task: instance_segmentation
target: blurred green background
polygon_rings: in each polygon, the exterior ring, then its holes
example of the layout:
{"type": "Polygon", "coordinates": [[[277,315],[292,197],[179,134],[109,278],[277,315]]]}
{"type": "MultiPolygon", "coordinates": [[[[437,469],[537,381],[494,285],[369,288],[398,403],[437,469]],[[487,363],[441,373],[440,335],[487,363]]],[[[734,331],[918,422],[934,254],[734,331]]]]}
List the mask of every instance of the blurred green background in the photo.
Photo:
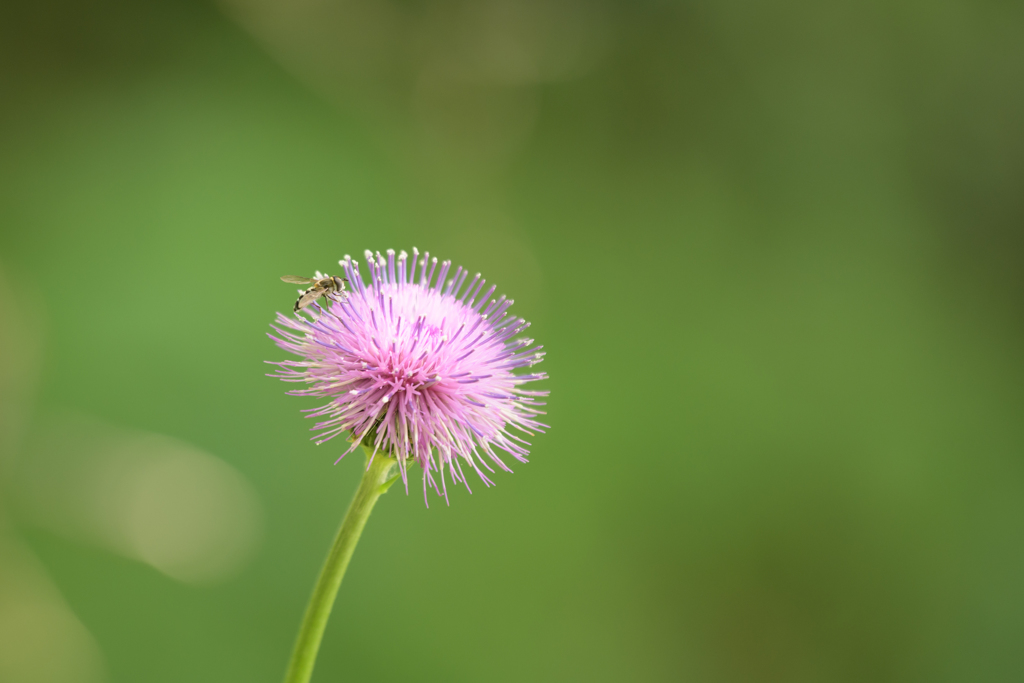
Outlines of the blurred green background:
{"type": "Polygon", "coordinates": [[[512,298],[547,352],[550,433],[536,439],[532,463],[450,503],[392,492],[377,508],[344,583],[314,679],[318,681],[1022,681],[1024,670],[1024,4],[951,0],[870,3],[584,2],[573,0],[223,0],[45,0],[0,4],[0,681],[18,683],[279,681],[317,569],[360,473],[353,459],[332,467],[341,442],[315,448],[299,411],[317,404],[287,396],[262,362],[286,357],[264,335],[275,311],[289,309],[295,294],[277,276],[331,270],[344,253],[418,247],[482,273],[512,298]]]}

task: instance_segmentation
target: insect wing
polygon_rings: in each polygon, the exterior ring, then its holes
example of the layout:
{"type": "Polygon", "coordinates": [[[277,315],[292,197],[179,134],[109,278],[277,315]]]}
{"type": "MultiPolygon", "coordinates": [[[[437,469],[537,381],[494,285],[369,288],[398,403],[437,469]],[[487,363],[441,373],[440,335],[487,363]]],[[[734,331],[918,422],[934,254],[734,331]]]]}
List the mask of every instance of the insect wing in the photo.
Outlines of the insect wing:
{"type": "Polygon", "coordinates": [[[296,312],[310,305],[325,293],[321,288],[312,288],[306,291],[298,300],[295,305],[295,310],[296,312]]]}
{"type": "Polygon", "coordinates": [[[314,283],[317,281],[315,279],[290,275],[287,275],[280,278],[283,282],[294,284],[298,284],[309,285],[314,283]]]}

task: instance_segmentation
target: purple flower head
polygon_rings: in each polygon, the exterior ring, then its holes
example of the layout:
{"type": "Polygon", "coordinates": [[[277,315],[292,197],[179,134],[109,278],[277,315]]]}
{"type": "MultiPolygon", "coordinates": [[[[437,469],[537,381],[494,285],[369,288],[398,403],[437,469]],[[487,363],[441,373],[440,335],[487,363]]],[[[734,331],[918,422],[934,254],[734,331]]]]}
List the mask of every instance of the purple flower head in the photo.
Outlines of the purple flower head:
{"type": "Polygon", "coordinates": [[[423,256],[414,248],[411,262],[406,252],[365,253],[371,283],[364,283],[356,260],[347,255],[341,262],[352,290],[323,306],[311,306],[315,319],[277,314],[276,336],[270,335],[280,348],[300,356],[301,360],[279,362],[280,372],[271,376],[308,385],[290,395],[327,397],[327,404],[309,411],[308,417],[325,418],[313,427],[317,444],[348,431],[352,444],[338,460],[362,443],[397,460],[408,492],[407,464],[413,459],[422,467],[424,495],[428,484],[447,499],[445,467],[454,483],[461,482],[470,488],[463,469],[473,468],[487,486],[493,483],[480,467],[494,473],[492,466],[511,471],[498,455],[499,450],[524,463],[530,444],[513,431],[529,436],[547,427],[534,419],[542,413],[538,399],[549,392],[524,390],[527,383],[546,378],[545,373],[514,374],[514,370],[538,364],[545,354],[528,338],[515,338],[530,325],[525,320],[507,314],[512,301],[503,296],[493,300],[494,285],[483,291],[485,280],[458,267],[450,277],[451,262],[423,256]]]}

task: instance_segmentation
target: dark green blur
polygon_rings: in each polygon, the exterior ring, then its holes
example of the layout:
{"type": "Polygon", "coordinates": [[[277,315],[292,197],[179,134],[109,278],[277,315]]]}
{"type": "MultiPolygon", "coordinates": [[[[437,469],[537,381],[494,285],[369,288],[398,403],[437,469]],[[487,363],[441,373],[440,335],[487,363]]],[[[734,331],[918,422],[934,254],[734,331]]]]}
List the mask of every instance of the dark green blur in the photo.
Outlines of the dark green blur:
{"type": "MultiPolygon", "coordinates": [[[[0,5],[0,449],[0,531],[34,560],[94,641],[110,683],[271,683],[280,679],[317,570],[359,478],[357,457],[332,465],[344,444],[313,445],[300,411],[317,403],[287,396],[262,362],[286,357],[265,336],[275,311],[289,311],[296,295],[278,276],[331,270],[344,254],[416,246],[496,281],[547,351],[550,432],[534,440],[532,463],[445,501],[394,488],[378,505],[352,562],[324,641],[315,681],[995,682],[1024,678],[1024,4],[961,0],[819,3],[353,0],[349,2],[45,0],[0,5]],[[212,586],[180,583],[146,565],[45,529],[18,504],[19,473],[52,425],[67,414],[174,437],[225,460],[252,483],[264,510],[262,544],[240,572],[212,586]]],[[[0,566],[0,640],[21,628],[1,608],[18,601],[0,566]]]]}

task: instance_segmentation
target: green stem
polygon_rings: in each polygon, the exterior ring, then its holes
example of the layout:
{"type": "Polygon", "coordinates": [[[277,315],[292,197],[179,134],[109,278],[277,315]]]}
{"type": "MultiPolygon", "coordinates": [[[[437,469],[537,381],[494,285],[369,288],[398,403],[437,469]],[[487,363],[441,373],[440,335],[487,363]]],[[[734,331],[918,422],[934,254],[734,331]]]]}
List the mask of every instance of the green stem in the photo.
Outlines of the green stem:
{"type": "Polygon", "coordinates": [[[377,453],[369,467],[364,473],[358,489],[341,524],[317,582],[305,613],[285,678],[285,683],[309,683],[325,628],[343,577],[366,522],[377,500],[391,485],[397,477],[389,478],[390,473],[396,464],[396,460],[377,453]]]}

